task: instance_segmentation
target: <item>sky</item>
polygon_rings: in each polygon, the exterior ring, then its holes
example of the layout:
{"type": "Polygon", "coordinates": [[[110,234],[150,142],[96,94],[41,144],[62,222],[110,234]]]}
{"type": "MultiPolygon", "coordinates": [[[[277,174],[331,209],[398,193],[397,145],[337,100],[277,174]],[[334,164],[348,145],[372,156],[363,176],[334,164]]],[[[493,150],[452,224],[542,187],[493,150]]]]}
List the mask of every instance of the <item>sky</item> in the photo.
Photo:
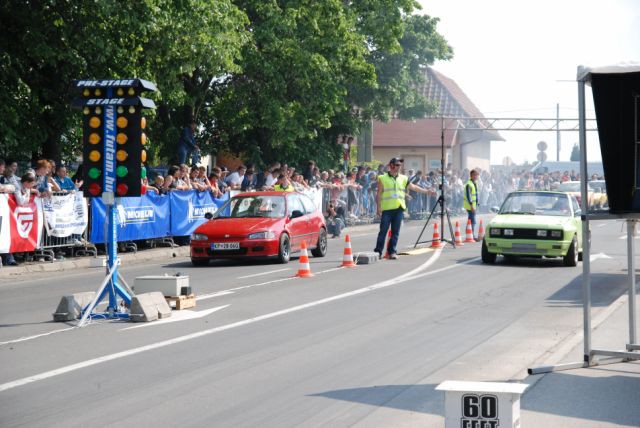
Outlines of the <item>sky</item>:
{"type": "MultiPolygon", "coordinates": [[[[420,13],[439,18],[438,29],[455,51],[452,60],[435,62],[434,68],[454,80],[486,117],[556,118],[556,104],[560,104],[560,118],[578,118],[576,73],[578,65],[596,66],[630,62],[640,62],[640,0],[418,0],[423,9],[420,13]]],[[[506,142],[492,142],[491,164],[502,164],[503,157],[508,156],[516,163],[535,162],[538,151],[536,147],[539,141],[546,141],[548,159],[556,161],[556,133],[500,131],[506,142]]],[[[574,144],[578,142],[578,132],[561,132],[560,161],[568,161],[574,144]]],[[[587,156],[589,161],[601,161],[597,132],[588,132],[587,156]]],[[[586,94],[587,104],[587,117],[594,117],[591,91],[589,87],[586,94]]]]}

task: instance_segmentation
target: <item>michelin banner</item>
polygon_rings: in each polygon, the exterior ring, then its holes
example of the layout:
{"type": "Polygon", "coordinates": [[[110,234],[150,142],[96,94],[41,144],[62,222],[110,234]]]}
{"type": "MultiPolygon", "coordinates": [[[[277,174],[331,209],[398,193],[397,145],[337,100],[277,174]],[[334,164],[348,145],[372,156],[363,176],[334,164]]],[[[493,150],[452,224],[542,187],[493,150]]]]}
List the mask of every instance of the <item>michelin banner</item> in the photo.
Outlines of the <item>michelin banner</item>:
{"type": "Polygon", "coordinates": [[[171,201],[171,222],[170,235],[175,236],[188,236],[201,224],[205,221],[205,214],[209,212],[213,214],[217,211],[220,206],[229,199],[229,192],[219,199],[214,199],[210,192],[198,192],[194,191],[186,192],[179,191],[170,193],[171,201]]]}
{"type": "MultiPolygon", "coordinates": [[[[120,198],[116,206],[117,216],[117,241],[130,241],[164,237],[170,235],[170,196],[150,192],[140,197],[132,197],[120,198]]],[[[106,215],[106,207],[102,202],[101,198],[92,198],[91,234],[90,239],[92,243],[104,243],[104,230],[106,215]]]]}
{"type": "Polygon", "coordinates": [[[81,192],[73,192],[75,193],[60,195],[53,195],[52,197],[42,199],[42,207],[44,214],[46,228],[48,236],[59,237],[68,237],[72,235],[82,235],[87,227],[88,221],[87,205],[86,200],[81,192]]]}

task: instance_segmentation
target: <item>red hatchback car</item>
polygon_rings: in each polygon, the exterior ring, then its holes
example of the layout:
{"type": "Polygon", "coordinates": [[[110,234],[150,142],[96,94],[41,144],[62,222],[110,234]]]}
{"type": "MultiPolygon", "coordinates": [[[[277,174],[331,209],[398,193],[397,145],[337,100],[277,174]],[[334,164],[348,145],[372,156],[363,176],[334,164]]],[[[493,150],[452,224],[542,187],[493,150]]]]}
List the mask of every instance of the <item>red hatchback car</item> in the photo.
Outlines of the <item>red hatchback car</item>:
{"type": "Polygon", "coordinates": [[[275,257],[282,263],[288,263],[292,252],[300,251],[303,240],[315,257],[324,257],[327,251],[327,231],[323,215],[310,198],[303,194],[292,192],[252,192],[238,194],[222,205],[216,213],[208,216],[208,221],[197,228],[191,236],[190,249],[191,261],[194,266],[206,266],[211,259],[222,258],[275,257]]]}

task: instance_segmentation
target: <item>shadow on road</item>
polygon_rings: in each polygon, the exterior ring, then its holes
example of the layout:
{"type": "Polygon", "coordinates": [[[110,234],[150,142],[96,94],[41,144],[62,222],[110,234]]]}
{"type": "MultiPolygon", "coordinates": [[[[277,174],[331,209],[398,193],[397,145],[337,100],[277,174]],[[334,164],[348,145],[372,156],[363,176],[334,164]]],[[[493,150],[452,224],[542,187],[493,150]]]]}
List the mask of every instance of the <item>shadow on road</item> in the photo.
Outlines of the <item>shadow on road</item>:
{"type": "MultiPolygon", "coordinates": [[[[637,363],[625,363],[634,365],[636,370],[625,371],[625,365],[616,365],[618,370],[607,368],[592,368],[580,370],[578,372],[554,373],[547,375],[536,384],[531,390],[526,392],[521,402],[521,406],[524,411],[555,415],[593,421],[607,422],[607,425],[636,426],[640,423],[640,395],[637,390],[640,379],[638,372],[640,368],[637,363]],[[577,374],[588,371],[588,376],[577,374]]],[[[522,418],[524,426],[538,420],[536,415],[526,413],[522,418]]],[[[551,422],[556,419],[550,418],[547,422],[551,422]]]]}
{"type": "Polygon", "coordinates": [[[323,397],[338,400],[359,403],[379,407],[386,407],[415,412],[434,414],[443,414],[444,410],[444,397],[442,392],[434,390],[437,385],[433,384],[428,384],[420,385],[385,385],[348,389],[335,390],[309,395],[313,397],[323,397]]]}
{"type": "MultiPolygon", "coordinates": [[[[628,278],[626,274],[611,274],[597,273],[591,275],[591,300],[592,306],[605,307],[612,303],[623,294],[627,292],[627,284],[628,278]]],[[[549,306],[556,307],[571,307],[582,306],[582,275],[575,278],[568,284],[546,299],[549,306]]]]}

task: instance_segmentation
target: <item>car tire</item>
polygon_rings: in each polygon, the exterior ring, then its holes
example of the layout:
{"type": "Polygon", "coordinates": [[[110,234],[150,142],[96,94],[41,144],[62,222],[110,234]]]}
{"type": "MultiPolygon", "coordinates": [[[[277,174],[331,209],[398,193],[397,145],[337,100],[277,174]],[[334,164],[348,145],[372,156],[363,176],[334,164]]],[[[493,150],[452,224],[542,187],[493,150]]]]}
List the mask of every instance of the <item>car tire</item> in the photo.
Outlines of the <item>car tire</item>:
{"type": "Polygon", "coordinates": [[[291,255],[290,236],[285,233],[281,235],[280,239],[278,255],[278,259],[279,263],[285,264],[289,262],[291,255]]]}
{"type": "Polygon", "coordinates": [[[319,234],[318,240],[316,246],[311,252],[314,257],[324,257],[327,252],[327,232],[325,228],[321,228],[319,234]]]}
{"type": "Polygon", "coordinates": [[[563,258],[563,262],[564,266],[571,267],[575,267],[578,262],[578,257],[577,240],[575,235],[566,254],[563,258]]]}
{"type": "Polygon", "coordinates": [[[201,267],[208,266],[209,262],[209,259],[207,258],[191,258],[191,262],[193,266],[197,267],[201,267]]]}
{"type": "Polygon", "coordinates": [[[481,258],[483,263],[487,264],[491,264],[495,263],[498,254],[490,253],[488,250],[485,239],[484,241],[483,239],[481,254],[481,258]]]}

